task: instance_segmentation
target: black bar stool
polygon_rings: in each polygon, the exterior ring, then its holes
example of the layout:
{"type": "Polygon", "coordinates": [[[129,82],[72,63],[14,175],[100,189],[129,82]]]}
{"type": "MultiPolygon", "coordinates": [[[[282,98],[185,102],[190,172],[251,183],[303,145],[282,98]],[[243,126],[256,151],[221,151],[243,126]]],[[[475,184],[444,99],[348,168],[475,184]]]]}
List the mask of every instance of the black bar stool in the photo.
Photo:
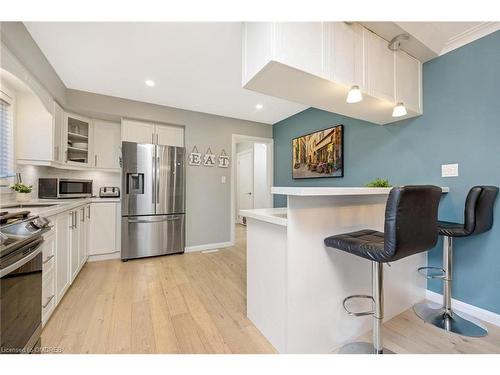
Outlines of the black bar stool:
{"type": "Polygon", "coordinates": [[[479,234],[490,230],[493,224],[493,206],[499,191],[498,187],[492,186],[476,186],[470,189],[466,199],[463,224],[451,222],[438,221],[439,234],[443,237],[443,268],[431,267],[422,267],[417,270],[429,279],[443,279],[443,306],[437,304],[424,302],[417,304],[413,307],[415,313],[423,320],[439,328],[465,336],[480,337],[487,335],[487,328],[478,320],[462,312],[452,310],[451,300],[453,237],[466,237],[479,234]]]}
{"type": "Polygon", "coordinates": [[[434,247],[438,239],[437,216],[439,202],[442,191],[438,186],[405,186],[392,188],[386,204],[384,233],[368,229],[327,237],[324,242],[327,247],[335,248],[372,261],[372,296],[356,295],[345,298],[343,304],[346,311],[351,315],[359,316],[368,315],[373,315],[373,344],[360,342],[348,344],[341,348],[340,353],[379,354],[392,353],[383,347],[381,331],[382,321],[384,317],[383,298],[383,263],[390,262],[422,252],[426,251],[434,247]],[[345,305],[348,300],[354,298],[368,298],[372,300],[373,310],[368,312],[354,313],[348,310],[345,305]]]}

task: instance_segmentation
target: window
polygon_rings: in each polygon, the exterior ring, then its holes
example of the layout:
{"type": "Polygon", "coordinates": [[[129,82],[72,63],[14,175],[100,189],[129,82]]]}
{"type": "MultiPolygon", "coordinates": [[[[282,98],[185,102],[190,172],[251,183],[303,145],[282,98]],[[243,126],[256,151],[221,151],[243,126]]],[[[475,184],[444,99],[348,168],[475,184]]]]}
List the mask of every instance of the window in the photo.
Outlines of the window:
{"type": "Polygon", "coordinates": [[[14,140],[13,117],[13,102],[11,98],[3,92],[0,91],[0,179],[2,179],[2,185],[6,184],[11,181],[6,180],[7,178],[15,176],[14,165],[14,140]]]}

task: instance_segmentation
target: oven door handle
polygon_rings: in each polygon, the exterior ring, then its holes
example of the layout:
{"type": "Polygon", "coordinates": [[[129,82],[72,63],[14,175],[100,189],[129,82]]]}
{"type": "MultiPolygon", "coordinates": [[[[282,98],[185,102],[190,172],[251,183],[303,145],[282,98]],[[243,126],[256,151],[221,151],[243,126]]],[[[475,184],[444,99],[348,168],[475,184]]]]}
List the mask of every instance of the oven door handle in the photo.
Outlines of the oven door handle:
{"type": "Polygon", "coordinates": [[[40,238],[26,245],[22,248],[27,250],[30,252],[26,256],[14,263],[0,270],[0,278],[5,276],[11,272],[27,263],[33,259],[39,254],[41,253],[42,249],[41,245],[45,241],[41,236],[40,238]]]}

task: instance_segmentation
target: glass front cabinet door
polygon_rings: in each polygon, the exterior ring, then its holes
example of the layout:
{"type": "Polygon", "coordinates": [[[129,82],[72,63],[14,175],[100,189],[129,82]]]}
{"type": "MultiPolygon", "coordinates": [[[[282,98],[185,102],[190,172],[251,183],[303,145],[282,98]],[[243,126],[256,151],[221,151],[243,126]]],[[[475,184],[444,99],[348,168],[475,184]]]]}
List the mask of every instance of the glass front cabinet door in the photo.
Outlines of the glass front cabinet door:
{"type": "Polygon", "coordinates": [[[65,149],[64,160],[67,164],[84,166],[93,165],[93,161],[89,159],[93,156],[92,150],[91,150],[93,131],[92,123],[90,119],[76,115],[66,113],[65,118],[64,135],[63,140],[65,149]]]}

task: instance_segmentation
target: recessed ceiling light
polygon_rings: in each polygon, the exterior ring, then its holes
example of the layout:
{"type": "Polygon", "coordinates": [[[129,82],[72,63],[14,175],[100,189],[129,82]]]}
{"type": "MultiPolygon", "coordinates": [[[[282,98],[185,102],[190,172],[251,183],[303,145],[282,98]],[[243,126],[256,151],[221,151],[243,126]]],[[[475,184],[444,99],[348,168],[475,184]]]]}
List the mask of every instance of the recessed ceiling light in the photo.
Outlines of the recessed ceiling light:
{"type": "Polygon", "coordinates": [[[264,107],[263,106],[262,104],[258,104],[254,107],[258,110],[260,110],[264,107]]]}
{"type": "Polygon", "coordinates": [[[149,79],[145,81],[145,84],[150,87],[154,87],[155,86],[155,82],[153,80],[149,80],[149,79]]]}

